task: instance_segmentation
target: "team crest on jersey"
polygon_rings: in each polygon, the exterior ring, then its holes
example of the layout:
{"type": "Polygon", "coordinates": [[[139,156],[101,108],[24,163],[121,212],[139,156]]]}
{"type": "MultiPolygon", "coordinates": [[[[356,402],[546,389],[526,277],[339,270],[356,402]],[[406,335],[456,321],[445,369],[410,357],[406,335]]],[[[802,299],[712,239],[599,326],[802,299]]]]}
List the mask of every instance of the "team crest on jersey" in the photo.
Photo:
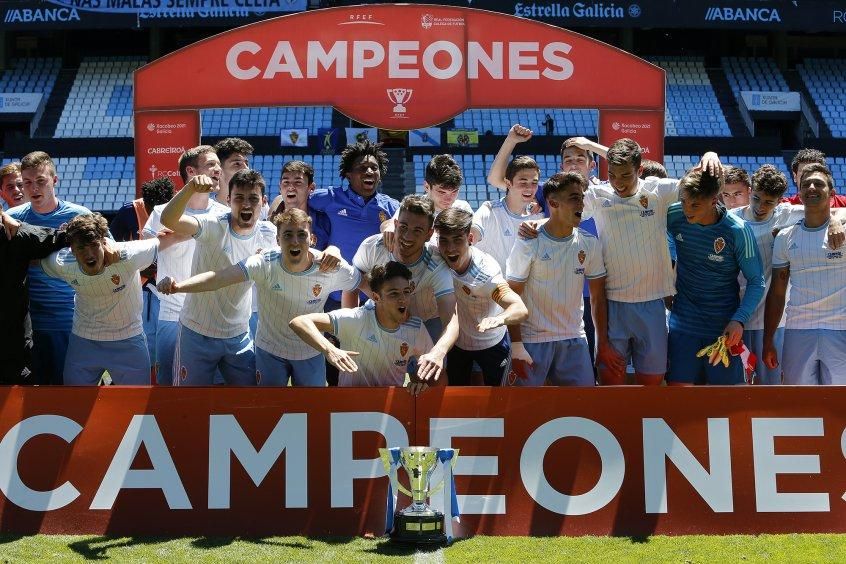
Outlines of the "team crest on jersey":
{"type": "Polygon", "coordinates": [[[649,201],[648,202],[648,198],[645,194],[640,196],[639,201],[640,205],[645,209],[648,209],[649,201]]]}
{"type": "Polygon", "coordinates": [[[387,215],[384,211],[380,211],[379,214],[379,221],[382,222],[386,221],[388,219],[387,215]]]}
{"type": "Polygon", "coordinates": [[[715,239],[713,245],[715,253],[719,254],[725,247],[726,245],[725,240],[721,237],[717,237],[719,238],[715,239]]]}
{"type": "Polygon", "coordinates": [[[120,276],[116,274],[115,274],[111,276],[111,280],[113,283],[116,286],[120,284],[121,280],[120,276]]]}
{"type": "Polygon", "coordinates": [[[403,358],[407,355],[409,348],[409,346],[407,342],[403,342],[400,346],[400,353],[403,358]]]}
{"type": "Polygon", "coordinates": [[[188,371],[187,367],[183,365],[180,369],[179,374],[181,380],[184,381],[187,379],[188,371]]]}
{"type": "Polygon", "coordinates": [[[463,284],[462,289],[467,296],[471,295],[471,291],[469,287],[463,284]]]}
{"type": "Polygon", "coordinates": [[[580,264],[584,264],[584,262],[586,258],[586,254],[584,250],[579,250],[577,257],[580,264]]]}
{"type": "Polygon", "coordinates": [[[318,297],[322,291],[322,285],[318,283],[316,283],[312,288],[312,292],[314,296],[314,297],[318,297]]]}

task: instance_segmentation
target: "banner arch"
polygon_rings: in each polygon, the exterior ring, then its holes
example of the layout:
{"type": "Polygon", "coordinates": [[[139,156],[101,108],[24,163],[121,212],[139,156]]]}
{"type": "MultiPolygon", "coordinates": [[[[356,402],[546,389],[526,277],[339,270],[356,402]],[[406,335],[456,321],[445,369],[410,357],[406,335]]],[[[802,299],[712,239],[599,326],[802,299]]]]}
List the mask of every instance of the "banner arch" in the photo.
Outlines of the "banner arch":
{"type": "Polygon", "coordinates": [[[176,168],[172,154],[181,146],[175,139],[191,145],[190,135],[199,142],[199,120],[196,109],[259,106],[332,106],[357,121],[379,128],[408,130],[440,124],[471,108],[543,107],[588,108],[600,110],[599,142],[630,136],[641,143],[648,158],[662,160],[666,78],[663,69],[622,50],[568,30],[517,17],[475,9],[446,6],[381,4],[323,9],[279,17],[240,27],[198,42],[163,57],[134,72],[134,100],[137,170],[145,180],[152,166],[176,168]],[[149,162],[165,154],[167,161],[149,162]]]}

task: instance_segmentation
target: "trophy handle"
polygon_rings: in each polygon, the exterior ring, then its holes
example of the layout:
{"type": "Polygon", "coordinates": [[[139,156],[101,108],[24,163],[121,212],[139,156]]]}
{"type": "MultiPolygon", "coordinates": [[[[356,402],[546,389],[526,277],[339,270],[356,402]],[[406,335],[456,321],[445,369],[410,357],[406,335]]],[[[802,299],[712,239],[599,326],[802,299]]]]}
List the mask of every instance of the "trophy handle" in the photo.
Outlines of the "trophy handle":
{"type": "MultiPolygon", "coordinates": [[[[379,448],[379,451],[382,462],[385,469],[386,473],[390,473],[391,462],[390,459],[390,453],[388,449],[379,448]]],[[[404,487],[397,477],[397,489],[404,494],[410,498],[413,498],[411,491],[404,487]]]]}
{"type": "Polygon", "coordinates": [[[410,102],[411,99],[413,94],[413,89],[408,89],[407,96],[407,98],[403,101],[406,103],[410,102]]]}
{"type": "MultiPolygon", "coordinates": [[[[441,478],[436,485],[431,488],[429,492],[429,498],[442,490],[444,486],[444,478],[442,475],[441,478]]],[[[457,460],[457,455],[451,459],[450,465],[454,471],[457,460]]]]}

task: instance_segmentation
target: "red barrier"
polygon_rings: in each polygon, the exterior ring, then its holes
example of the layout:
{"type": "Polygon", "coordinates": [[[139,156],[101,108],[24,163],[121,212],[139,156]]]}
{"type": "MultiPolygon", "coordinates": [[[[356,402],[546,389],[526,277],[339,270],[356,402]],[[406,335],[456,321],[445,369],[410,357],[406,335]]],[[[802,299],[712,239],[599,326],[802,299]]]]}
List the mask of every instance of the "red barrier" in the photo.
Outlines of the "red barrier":
{"type": "Polygon", "coordinates": [[[383,445],[430,444],[460,448],[456,477],[462,516],[457,534],[525,535],[846,532],[846,412],[846,388],[752,388],[461,389],[433,390],[415,401],[402,389],[305,389],[7,388],[0,391],[0,530],[14,532],[206,535],[333,534],[382,533],[387,482],[376,449],[383,445]]]}
{"type": "Polygon", "coordinates": [[[177,189],[183,186],[178,167],[178,159],[188,149],[198,145],[200,140],[200,119],[199,112],[195,110],[183,110],[181,111],[161,111],[141,112],[135,113],[134,132],[136,163],[137,196],[141,197],[141,184],[159,177],[169,177],[177,189]]]}

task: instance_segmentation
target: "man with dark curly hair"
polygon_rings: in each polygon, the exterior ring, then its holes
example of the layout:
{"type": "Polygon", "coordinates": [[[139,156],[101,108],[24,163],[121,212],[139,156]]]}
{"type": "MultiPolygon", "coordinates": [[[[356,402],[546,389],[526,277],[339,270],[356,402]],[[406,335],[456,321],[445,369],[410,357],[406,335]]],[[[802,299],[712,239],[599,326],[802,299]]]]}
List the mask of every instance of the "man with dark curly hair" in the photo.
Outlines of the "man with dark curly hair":
{"type": "Polygon", "coordinates": [[[221,165],[220,190],[216,196],[217,201],[222,204],[228,206],[229,188],[229,183],[231,179],[238,171],[249,169],[249,160],[252,156],[254,152],[254,147],[248,142],[240,138],[234,137],[230,137],[221,140],[212,147],[217,155],[221,165]]]}

